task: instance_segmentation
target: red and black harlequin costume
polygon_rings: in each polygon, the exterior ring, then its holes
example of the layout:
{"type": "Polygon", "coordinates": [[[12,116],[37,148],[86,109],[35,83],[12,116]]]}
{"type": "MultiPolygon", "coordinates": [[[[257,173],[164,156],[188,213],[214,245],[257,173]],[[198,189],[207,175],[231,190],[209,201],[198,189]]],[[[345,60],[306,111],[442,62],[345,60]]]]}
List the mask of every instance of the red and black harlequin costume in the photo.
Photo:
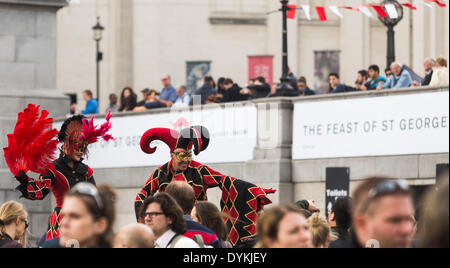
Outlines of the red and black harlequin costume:
{"type": "Polygon", "coordinates": [[[59,133],[56,129],[50,129],[54,120],[47,117],[49,113],[45,110],[39,115],[39,106],[30,104],[23,112],[19,113],[18,120],[13,134],[8,134],[8,147],[4,149],[5,158],[10,170],[20,183],[16,189],[22,193],[22,197],[31,200],[42,200],[52,191],[56,200],[56,206],[50,217],[49,228],[45,236],[46,240],[59,237],[59,229],[62,218],[61,210],[64,196],[73,186],[80,182],[88,182],[94,184],[93,170],[88,166],[82,163],[83,158],[77,162],[69,158],[75,151],[87,155],[87,146],[97,141],[100,136],[107,141],[113,138],[105,133],[111,128],[110,113],[106,118],[107,122],[98,129],[93,124],[93,117],[88,123],[84,116],[73,116],[64,122],[59,133]],[[54,160],[57,149],[58,140],[66,146],[69,156],[61,151],[59,159],[54,160]],[[25,175],[28,170],[42,175],[36,180],[25,175]],[[68,162],[73,162],[73,167],[69,166],[68,162]]]}
{"type": "MultiPolygon", "coordinates": [[[[241,244],[244,240],[255,235],[256,229],[257,212],[265,205],[272,203],[265,195],[276,192],[273,189],[268,190],[254,185],[248,182],[224,175],[203,164],[191,160],[185,172],[172,172],[172,160],[164,165],[155,170],[143,188],[138,194],[136,198],[135,205],[136,216],[139,220],[140,209],[145,199],[159,191],[164,192],[168,184],[172,181],[185,181],[192,186],[195,192],[196,199],[200,201],[207,200],[207,188],[219,187],[222,191],[221,205],[222,211],[228,215],[226,222],[229,232],[229,239],[234,246],[241,244]]],[[[141,143],[141,149],[146,153],[151,154],[155,152],[156,148],[151,148],[150,143],[155,140],[160,140],[166,143],[170,148],[172,152],[178,148],[189,150],[194,146],[194,153],[197,155],[206,149],[209,143],[209,134],[206,128],[199,126],[195,126],[190,128],[184,129],[179,133],[174,130],[160,128],[150,129],[142,136],[141,143]]]]}

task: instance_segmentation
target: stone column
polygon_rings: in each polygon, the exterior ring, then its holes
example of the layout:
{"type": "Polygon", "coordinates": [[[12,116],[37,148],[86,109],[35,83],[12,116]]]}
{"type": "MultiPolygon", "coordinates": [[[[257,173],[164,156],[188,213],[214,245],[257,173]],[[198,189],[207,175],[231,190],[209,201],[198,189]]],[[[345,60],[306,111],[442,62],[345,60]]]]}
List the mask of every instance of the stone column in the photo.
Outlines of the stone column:
{"type": "MultiPolygon", "coordinates": [[[[56,89],[56,11],[67,4],[66,0],[0,0],[0,131],[0,148],[7,147],[7,134],[12,132],[16,121],[18,112],[22,111],[29,103],[37,104],[49,111],[52,117],[66,115],[69,111],[69,99],[56,89]]],[[[19,200],[20,193],[12,189],[18,185],[10,173],[2,155],[0,159],[0,204],[10,200],[20,201],[28,210],[32,236],[30,240],[34,241],[44,234],[47,227],[47,219],[51,210],[51,200],[48,196],[44,201],[27,201],[23,199],[19,200]]]]}
{"type": "Polygon", "coordinates": [[[252,178],[257,185],[267,188],[272,188],[277,189],[276,195],[269,195],[274,204],[293,202],[292,165],[292,137],[293,103],[287,98],[266,98],[268,99],[255,100],[258,112],[257,144],[254,153],[254,159],[246,163],[244,174],[244,178],[252,178]]]}
{"type": "MultiPolygon", "coordinates": [[[[112,88],[108,89],[103,88],[103,91],[111,91],[107,93],[120,92],[123,87],[130,86],[134,88],[134,63],[133,65],[134,54],[134,0],[120,0],[112,2],[116,11],[113,23],[114,25],[114,33],[110,33],[114,36],[114,43],[115,49],[113,62],[114,60],[114,84],[112,88]]],[[[102,97],[102,111],[104,111],[109,104],[108,94],[104,94],[102,97]]],[[[138,92],[142,89],[135,88],[136,92],[138,92]]],[[[139,99],[142,97],[139,92],[139,99]]]]}

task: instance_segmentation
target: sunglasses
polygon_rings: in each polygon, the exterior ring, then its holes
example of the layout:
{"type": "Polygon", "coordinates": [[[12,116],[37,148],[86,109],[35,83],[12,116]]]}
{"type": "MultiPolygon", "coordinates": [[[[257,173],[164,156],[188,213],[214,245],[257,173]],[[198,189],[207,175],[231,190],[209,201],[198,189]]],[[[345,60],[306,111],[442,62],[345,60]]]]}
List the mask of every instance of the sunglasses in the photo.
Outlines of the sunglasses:
{"type": "Polygon", "coordinates": [[[411,189],[410,188],[408,184],[405,180],[389,180],[382,182],[370,190],[368,194],[368,199],[374,199],[381,196],[399,191],[407,192],[411,189]]]}
{"type": "Polygon", "coordinates": [[[77,184],[72,188],[71,192],[77,194],[85,195],[90,196],[94,198],[99,209],[103,209],[104,208],[103,203],[100,197],[100,195],[97,188],[92,184],[90,183],[82,182],[77,184]]]}
{"type": "Polygon", "coordinates": [[[368,193],[368,195],[366,201],[362,207],[364,209],[361,211],[366,211],[370,204],[373,200],[382,196],[400,192],[408,193],[410,190],[410,188],[406,180],[401,179],[399,180],[390,180],[384,181],[372,188],[368,193]]]}
{"type": "Polygon", "coordinates": [[[29,224],[27,220],[26,219],[22,219],[21,217],[21,222],[22,220],[25,224],[25,229],[28,229],[29,228],[29,224]]]}
{"type": "Polygon", "coordinates": [[[192,160],[193,159],[192,157],[192,153],[190,152],[172,152],[178,160],[184,162],[188,162],[192,160]]]}

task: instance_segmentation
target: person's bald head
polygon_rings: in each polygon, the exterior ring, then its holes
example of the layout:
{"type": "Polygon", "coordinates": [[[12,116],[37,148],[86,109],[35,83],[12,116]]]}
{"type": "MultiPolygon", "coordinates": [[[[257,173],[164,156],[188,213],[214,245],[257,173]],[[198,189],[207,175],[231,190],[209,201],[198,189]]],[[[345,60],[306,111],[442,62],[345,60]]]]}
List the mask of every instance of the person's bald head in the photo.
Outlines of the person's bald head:
{"type": "Polygon", "coordinates": [[[134,223],[136,224],[131,224],[124,227],[118,232],[114,240],[114,248],[153,248],[155,243],[155,237],[152,230],[146,225],[140,224],[134,223]]]}
{"type": "Polygon", "coordinates": [[[402,65],[398,62],[393,62],[390,67],[392,72],[395,76],[399,76],[402,70],[402,65]]]}
{"type": "Polygon", "coordinates": [[[167,187],[165,191],[167,193],[175,199],[179,205],[183,210],[184,215],[190,215],[191,212],[195,204],[196,199],[195,197],[195,193],[192,187],[187,182],[181,181],[172,181],[167,187]]]}
{"type": "Polygon", "coordinates": [[[433,68],[435,65],[435,60],[432,58],[426,58],[424,61],[424,68],[426,72],[428,72],[433,69],[433,68]]]}

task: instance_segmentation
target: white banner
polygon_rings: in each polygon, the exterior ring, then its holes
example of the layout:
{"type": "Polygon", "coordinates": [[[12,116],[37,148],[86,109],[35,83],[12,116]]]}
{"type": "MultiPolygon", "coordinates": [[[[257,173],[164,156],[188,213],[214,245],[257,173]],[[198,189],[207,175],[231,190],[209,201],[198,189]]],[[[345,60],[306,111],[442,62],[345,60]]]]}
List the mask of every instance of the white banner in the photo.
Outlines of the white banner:
{"type": "Polygon", "coordinates": [[[293,159],[309,159],[366,156],[379,156],[438,153],[449,153],[449,95],[448,91],[444,92],[425,93],[396,96],[389,96],[353,99],[310,102],[299,102],[295,104],[294,113],[293,159]]]}
{"type": "MultiPolygon", "coordinates": [[[[140,138],[149,128],[167,128],[179,130],[185,127],[196,125],[202,125],[208,128],[211,138],[208,148],[198,156],[194,156],[194,160],[204,163],[223,163],[247,161],[253,159],[253,151],[257,141],[257,111],[255,105],[246,105],[239,104],[224,108],[208,108],[203,110],[185,111],[174,110],[170,112],[144,115],[131,115],[111,118],[112,128],[110,132],[116,140],[107,143],[102,140],[95,144],[89,146],[89,156],[86,163],[93,168],[114,168],[148,166],[158,166],[162,165],[170,160],[170,151],[168,146],[160,141],[153,141],[152,147],[157,146],[156,153],[149,155],[144,153],[140,148],[140,138]]],[[[96,124],[104,123],[104,119],[97,116],[94,120],[96,124]]],[[[57,122],[54,127],[59,130],[63,122],[57,122]]]]}

